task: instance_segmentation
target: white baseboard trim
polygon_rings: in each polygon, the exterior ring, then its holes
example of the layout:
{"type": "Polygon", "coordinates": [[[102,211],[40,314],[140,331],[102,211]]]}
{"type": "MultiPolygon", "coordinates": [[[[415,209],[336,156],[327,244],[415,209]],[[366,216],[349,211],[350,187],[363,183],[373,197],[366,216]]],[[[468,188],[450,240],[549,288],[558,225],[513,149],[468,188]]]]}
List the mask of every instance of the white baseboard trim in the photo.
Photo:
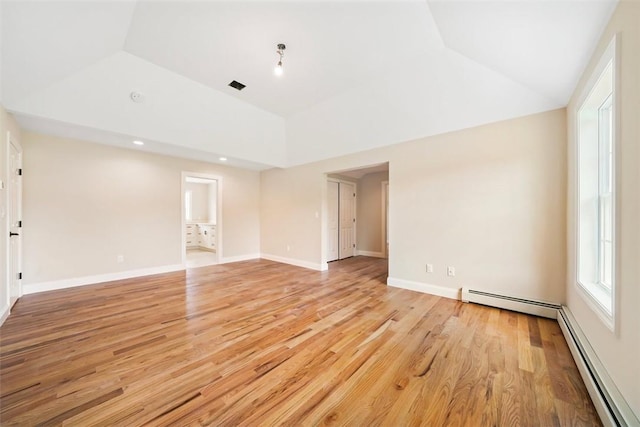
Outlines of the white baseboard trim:
{"type": "Polygon", "coordinates": [[[277,256],[276,255],[266,254],[261,254],[261,258],[273,261],[292,265],[318,271],[324,271],[328,270],[328,263],[315,263],[307,261],[277,256]]]}
{"type": "Polygon", "coordinates": [[[410,290],[453,299],[460,300],[460,289],[456,289],[419,282],[405,280],[392,277],[387,277],[387,285],[394,287],[410,290]]]}
{"type": "Polygon", "coordinates": [[[633,412],[611,378],[573,316],[568,307],[563,306],[558,312],[558,322],[587,389],[604,426],[635,426],[640,425],[640,420],[633,412]]]}
{"type": "Polygon", "coordinates": [[[361,256],[366,256],[380,258],[385,258],[385,257],[383,252],[378,252],[361,250],[357,250],[356,253],[356,255],[361,256]]]}
{"type": "Polygon", "coordinates": [[[258,252],[254,254],[238,255],[239,256],[223,257],[219,262],[219,264],[223,264],[236,262],[252,260],[261,258],[261,256],[258,252]]]}
{"type": "Polygon", "coordinates": [[[185,270],[185,266],[182,264],[171,265],[132,270],[113,273],[65,279],[60,280],[28,284],[23,285],[23,294],[31,294],[48,291],[95,284],[144,276],[171,272],[185,270]]]}
{"type": "Polygon", "coordinates": [[[0,325],[1,327],[4,322],[9,316],[10,312],[10,305],[8,302],[2,310],[2,312],[0,315],[0,325]]]}

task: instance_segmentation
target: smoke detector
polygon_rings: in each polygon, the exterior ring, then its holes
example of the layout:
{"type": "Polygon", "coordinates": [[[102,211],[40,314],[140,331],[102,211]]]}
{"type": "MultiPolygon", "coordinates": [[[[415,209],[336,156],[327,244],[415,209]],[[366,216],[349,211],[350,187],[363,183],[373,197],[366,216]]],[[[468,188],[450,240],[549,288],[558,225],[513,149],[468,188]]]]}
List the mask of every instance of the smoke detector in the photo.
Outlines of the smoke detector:
{"type": "Polygon", "coordinates": [[[137,91],[132,91],[130,94],[130,99],[134,102],[138,103],[142,103],[144,100],[144,95],[141,93],[137,91]]]}

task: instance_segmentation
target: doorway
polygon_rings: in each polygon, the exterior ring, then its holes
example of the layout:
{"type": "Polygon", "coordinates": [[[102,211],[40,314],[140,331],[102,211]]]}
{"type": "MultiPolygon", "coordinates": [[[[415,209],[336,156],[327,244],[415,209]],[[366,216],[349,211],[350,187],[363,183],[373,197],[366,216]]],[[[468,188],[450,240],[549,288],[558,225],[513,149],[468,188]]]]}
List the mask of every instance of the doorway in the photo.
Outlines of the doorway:
{"type": "Polygon", "coordinates": [[[389,162],[365,166],[358,168],[327,173],[326,202],[326,219],[324,231],[325,241],[323,254],[327,262],[343,259],[350,256],[365,256],[377,258],[388,258],[389,252],[388,214],[389,210],[388,190],[389,178],[389,162]],[[349,192],[354,203],[352,211],[347,199],[349,192]]]}
{"type": "Polygon", "coordinates": [[[183,264],[188,268],[194,268],[218,264],[221,257],[222,248],[221,243],[221,177],[196,173],[183,172],[182,183],[182,242],[183,264]]]}
{"type": "Polygon", "coordinates": [[[347,258],[355,255],[356,213],[356,185],[349,182],[329,179],[327,183],[327,187],[328,227],[329,231],[328,238],[328,246],[327,260],[328,262],[347,258]]]}
{"type": "Polygon", "coordinates": [[[8,180],[8,227],[9,231],[8,236],[7,273],[7,278],[9,301],[9,310],[14,305],[18,298],[22,296],[21,282],[22,278],[22,168],[22,148],[19,142],[8,132],[7,134],[8,144],[8,154],[7,158],[9,175],[8,180]]]}

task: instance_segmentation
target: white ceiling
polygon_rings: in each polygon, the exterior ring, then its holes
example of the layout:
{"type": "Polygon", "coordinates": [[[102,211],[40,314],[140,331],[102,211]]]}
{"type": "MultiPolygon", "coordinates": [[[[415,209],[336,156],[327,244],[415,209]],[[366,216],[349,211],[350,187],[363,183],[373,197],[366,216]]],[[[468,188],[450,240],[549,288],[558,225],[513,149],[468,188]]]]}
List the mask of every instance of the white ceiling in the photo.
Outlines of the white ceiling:
{"type": "Polygon", "coordinates": [[[139,1],[4,1],[0,2],[2,49],[1,89],[2,103],[25,128],[127,147],[131,139],[144,139],[144,150],[214,161],[224,155],[231,165],[256,169],[294,165],[565,106],[615,5],[615,0],[409,1],[139,1]],[[277,43],[286,43],[283,77],[273,76],[277,43]],[[248,85],[241,93],[227,86],[233,79],[248,85]],[[128,97],[133,90],[142,93],[145,101],[136,104],[128,97]]]}

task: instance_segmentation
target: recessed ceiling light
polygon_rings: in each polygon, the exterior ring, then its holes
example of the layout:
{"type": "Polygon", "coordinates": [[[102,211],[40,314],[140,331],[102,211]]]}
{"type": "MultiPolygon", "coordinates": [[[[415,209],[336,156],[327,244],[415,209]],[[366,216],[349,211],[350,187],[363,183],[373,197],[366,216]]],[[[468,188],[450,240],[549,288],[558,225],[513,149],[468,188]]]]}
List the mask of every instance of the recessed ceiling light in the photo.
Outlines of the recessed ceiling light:
{"type": "Polygon", "coordinates": [[[139,140],[135,140],[134,139],[133,144],[140,146],[144,145],[144,142],[139,140]]]}
{"type": "Polygon", "coordinates": [[[223,161],[227,161],[227,158],[225,157],[220,157],[219,160],[225,162],[223,161]]]}

